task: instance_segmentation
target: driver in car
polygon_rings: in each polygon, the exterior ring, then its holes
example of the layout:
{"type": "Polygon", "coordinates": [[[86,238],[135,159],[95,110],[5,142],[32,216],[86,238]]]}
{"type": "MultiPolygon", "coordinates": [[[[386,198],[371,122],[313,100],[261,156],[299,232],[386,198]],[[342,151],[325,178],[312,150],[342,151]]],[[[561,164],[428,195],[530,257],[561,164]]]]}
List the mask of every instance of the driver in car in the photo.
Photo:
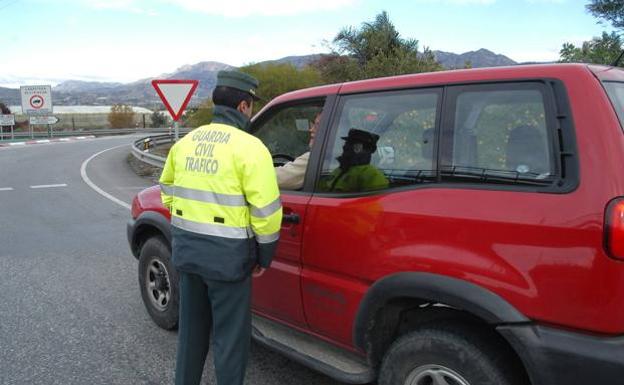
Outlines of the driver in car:
{"type": "MultiPolygon", "coordinates": [[[[275,168],[277,178],[277,182],[280,189],[294,190],[301,189],[303,186],[304,178],[310,154],[311,152],[307,151],[292,161],[288,162],[281,166],[275,168]]],[[[321,111],[319,111],[310,123],[309,131],[310,135],[308,146],[311,148],[314,142],[314,140],[320,120],[321,115],[321,111]]]]}

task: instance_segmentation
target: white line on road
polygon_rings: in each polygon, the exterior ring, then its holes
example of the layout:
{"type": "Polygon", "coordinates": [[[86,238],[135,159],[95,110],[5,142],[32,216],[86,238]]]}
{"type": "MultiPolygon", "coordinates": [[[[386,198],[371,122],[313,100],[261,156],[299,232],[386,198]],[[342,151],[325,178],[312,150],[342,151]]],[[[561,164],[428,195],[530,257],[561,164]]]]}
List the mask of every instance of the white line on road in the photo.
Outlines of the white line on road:
{"type": "Polygon", "coordinates": [[[11,191],[14,189],[11,187],[8,187],[4,188],[0,188],[0,191],[11,191]]]}
{"type": "Polygon", "coordinates": [[[50,184],[48,185],[38,185],[30,186],[31,189],[37,189],[52,188],[63,187],[67,187],[67,184],[50,184]]]}
{"type": "Polygon", "coordinates": [[[100,188],[91,181],[87,175],[86,170],[87,164],[93,159],[103,153],[111,150],[126,146],[129,144],[124,144],[107,149],[99,152],[93,155],[82,163],[81,168],[81,175],[84,182],[93,189],[101,195],[110,200],[128,209],[131,209],[131,205],[111,195],[100,188]]]}

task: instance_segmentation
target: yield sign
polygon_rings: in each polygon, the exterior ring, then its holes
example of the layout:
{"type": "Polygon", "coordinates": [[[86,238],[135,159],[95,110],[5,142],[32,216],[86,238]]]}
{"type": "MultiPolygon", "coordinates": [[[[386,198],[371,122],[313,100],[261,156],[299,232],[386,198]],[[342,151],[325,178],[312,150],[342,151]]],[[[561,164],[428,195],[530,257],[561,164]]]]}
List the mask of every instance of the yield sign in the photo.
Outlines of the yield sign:
{"type": "Polygon", "coordinates": [[[152,80],[152,85],[160,97],[172,117],[174,121],[177,121],[181,116],[198,84],[198,80],[179,80],[167,79],[165,80],[152,80]]]}

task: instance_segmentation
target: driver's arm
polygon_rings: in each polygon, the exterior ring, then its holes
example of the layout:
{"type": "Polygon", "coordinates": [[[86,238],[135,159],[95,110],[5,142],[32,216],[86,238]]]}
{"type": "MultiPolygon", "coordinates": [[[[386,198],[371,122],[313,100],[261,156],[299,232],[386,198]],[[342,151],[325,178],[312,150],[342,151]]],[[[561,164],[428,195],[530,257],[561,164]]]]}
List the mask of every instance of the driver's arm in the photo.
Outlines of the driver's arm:
{"type": "Polygon", "coordinates": [[[306,152],[294,160],[283,165],[275,168],[279,189],[296,190],[302,188],[309,158],[310,153],[306,152]]]}

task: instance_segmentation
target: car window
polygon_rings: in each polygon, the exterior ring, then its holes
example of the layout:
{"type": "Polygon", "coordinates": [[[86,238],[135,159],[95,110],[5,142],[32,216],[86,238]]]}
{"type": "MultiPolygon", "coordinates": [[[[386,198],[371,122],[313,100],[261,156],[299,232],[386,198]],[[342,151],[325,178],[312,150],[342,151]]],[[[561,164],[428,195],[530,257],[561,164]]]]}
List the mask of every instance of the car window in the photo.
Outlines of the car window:
{"type": "Polygon", "coordinates": [[[325,155],[317,188],[320,192],[349,193],[371,191],[432,181],[435,175],[434,146],[434,134],[440,90],[388,92],[344,97],[340,104],[333,135],[325,155]]]}
{"type": "MultiPolygon", "coordinates": [[[[274,112],[268,111],[268,118],[254,125],[253,132],[267,147],[272,155],[285,155],[289,158],[296,158],[309,150],[310,133],[309,132],[311,124],[322,109],[323,101],[320,101],[309,104],[299,105],[281,108],[278,107],[274,112]]],[[[286,161],[283,157],[279,159],[273,159],[278,163],[283,163],[286,161]]]]}
{"type": "Polygon", "coordinates": [[[487,183],[503,182],[508,183],[527,181],[550,181],[555,173],[550,136],[547,127],[545,100],[541,89],[524,86],[515,89],[512,84],[508,90],[503,86],[485,86],[463,87],[461,92],[456,93],[452,110],[453,123],[450,129],[445,131],[445,154],[441,166],[441,170],[445,179],[450,180],[465,178],[487,183]]]}
{"type": "Polygon", "coordinates": [[[604,86],[611,101],[615,109],[621,124],[624,128],[624,83],[618,82],[603,82],[604,86]]]}

